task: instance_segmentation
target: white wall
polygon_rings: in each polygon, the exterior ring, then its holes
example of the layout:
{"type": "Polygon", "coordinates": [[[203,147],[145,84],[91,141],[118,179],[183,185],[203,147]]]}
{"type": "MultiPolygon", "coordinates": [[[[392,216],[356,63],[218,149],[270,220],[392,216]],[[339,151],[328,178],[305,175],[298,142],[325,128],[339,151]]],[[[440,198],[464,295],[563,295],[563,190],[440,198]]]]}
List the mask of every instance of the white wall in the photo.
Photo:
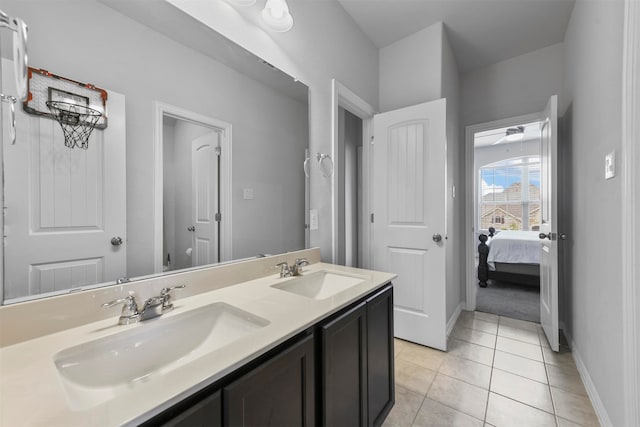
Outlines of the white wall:
{"type": "MultiPolygon", "coordinates": [[[[331,80],[335,78],[371,105],[378,106],[378,50],[355,25],[351,18],[336,1],[296,1],[289,4],[295,22],[292,31],[285,33],[274,33],[264,29],[259,16],[261,10],[257,5],[247,8],[233,7],[224,1],[206,2],[186,0],[168,0],[170,2],[230,39],[306,84],[309,88],[310,153],[331,153],[331,129],[331,80]]],[[[320,246],[323,259],[330,260],[332,252],[332,204],[331,181],[317,175],[311,177],[311,209],[317,209],[319,214],[319,229],[310,232],[311,246],[320,246]]]]}
{"type": "MultiPolygon", "coordinates": [[[[57,74],[125,94],[127,115],[127,173],[128,275],[135,276],[153,272],[153,156],[154,102],[158,101],[231,123],[233,127],[233,193],[234,213],[233,232],[238,243],[234,245],[233,256],[237,258],[264,252],[277,252],[298,249],[304,245],[304,179],[302,173],[308,116],[307,106],[275,92],[271,89],[126,17],[96,1],[84,0],[47,1],[43,0],[3,0],[1,8],[10,15],[22,17],[29,24],[29,59],[32,66],[46,69],[57,74]],[[255,187],[256,198],[267,202],[251,205],[242,201],[241,187],[255,187]],[[92,37],[76,37],[80,33],[92,37]],[[259,234],[260,240],[252,239],[259,234]]],[[[329,133],[327,129],[325,140],[328,146],[329,133]]],[[[325,90],[330,93],[328,77],[325,90]]]]}
{"type": "Polygon", "coordinates": [[[565,38],[566,66],[564,95],[568,105],[565,114],[565,138],[568,145],[568,157],[571,162],[570,191],[567,195],[570,199],[568,239],[568,301],[565,319],[568,335],[572,339],[573,351],[583,362],[613,426],[624,425],[623,370],[621,263],[621,233],[625,232],[620,228],[621,184],[620,175],[608,181],[604,179],[604,156],[611,151],[619,152],[621,146],[622,58],[623,1],[578,1],[575,5],[565,38]]]}
{"type": "Polygon", "coordinates": [[[432,100],[442,98],[442,81],[443,71],[442,64],[444,28],[443,24],[439,22],[379,50],[379,89],[380,111],[384,112],[432,100]]]}
{"type": "MultiPolygon", "coordinates": [[[[563,44],[559,43],[467,73],[462,75],[462,92],[461,119],[464,126],[481,123],[538,112],[543,110],[550,96],[562,93],[563,81],[563,44]]],[[[561,98],[560,104],[564,105],[561,98]]]]}

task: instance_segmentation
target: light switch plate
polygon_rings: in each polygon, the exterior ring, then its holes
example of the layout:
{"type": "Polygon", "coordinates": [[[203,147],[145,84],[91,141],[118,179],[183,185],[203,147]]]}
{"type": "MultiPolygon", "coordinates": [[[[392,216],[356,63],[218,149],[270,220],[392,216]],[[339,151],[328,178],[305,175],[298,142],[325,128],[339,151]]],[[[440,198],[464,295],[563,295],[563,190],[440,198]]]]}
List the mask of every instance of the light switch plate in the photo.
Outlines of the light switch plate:
{"type": "Polygon", "coordinates": [[[314,209],[309,211],[310,230],[317,230],[319,226],[318,211],[314,209]]]}
{"type": "Polygon", "coordinates": [[[615,177],[616,172],[615,157],[615,151],[612,151],[612,152],[606,155],[605,158],[605,179],[610,179],[614,177],[615,177]]]}
{"type": "Polygon", "coordinates": [[[254,189],[252,188],[244,188],[243,191],[243,198],[246,200],[253,200],[254,198],[254,189]]]}

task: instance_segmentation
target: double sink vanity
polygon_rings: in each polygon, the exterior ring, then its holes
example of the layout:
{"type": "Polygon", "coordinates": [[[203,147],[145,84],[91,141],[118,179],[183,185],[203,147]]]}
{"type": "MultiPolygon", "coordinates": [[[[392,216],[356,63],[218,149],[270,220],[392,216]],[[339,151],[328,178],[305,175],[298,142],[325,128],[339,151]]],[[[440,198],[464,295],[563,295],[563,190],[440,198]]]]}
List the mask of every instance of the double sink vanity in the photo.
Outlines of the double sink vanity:
{"type": "Polygon", "coordinates": [[[169,425],[173,426],[264,425],[381,425],[394,403],[392,274],[321,263],[318,248],[293,253],[190,271],[156,279],[152,278],[103,289],[96,289],[0,308],[0,425],[63,426],[169,425]],[[146,300],[144,308],[136,302],[146,300]]]}

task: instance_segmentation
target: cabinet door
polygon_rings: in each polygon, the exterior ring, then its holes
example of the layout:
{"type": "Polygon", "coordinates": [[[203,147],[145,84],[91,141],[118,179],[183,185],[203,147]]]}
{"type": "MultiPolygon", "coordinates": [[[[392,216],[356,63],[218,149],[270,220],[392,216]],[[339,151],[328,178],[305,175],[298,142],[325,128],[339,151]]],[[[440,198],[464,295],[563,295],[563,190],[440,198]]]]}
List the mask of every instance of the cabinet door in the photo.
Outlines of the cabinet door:
{"type": "Polygon", "coordinates": [[[221,393],[218,391],[214,393],[163,424],[162,427],[217,427],[222,425],[221,406],[221,393]]]}
{"type": "Polygon", "coordinates": [[[224,405],[223,414],[224,426],[315,426],[314,340],[312,334],[232,383],[223,389],[223,397],[224,405]]]}
{"type": "Polygon", "coordinates": [[[368,425],[377,427],[381,425],[394,404],[394,352],[393,329],[393,292],[391,287],[367,299],[367,353],[368,379],[368,425]]]}
{"type": "Polygon", "coordinates": [[[332,321],[322,326],[322,378],[323,382],[322,391],[323,395],[322,420],[322,425],[334,427],[348,427],[365,426],[367,421],[367,368],[366,345],[366,306],[364,302],[332,321]]]}

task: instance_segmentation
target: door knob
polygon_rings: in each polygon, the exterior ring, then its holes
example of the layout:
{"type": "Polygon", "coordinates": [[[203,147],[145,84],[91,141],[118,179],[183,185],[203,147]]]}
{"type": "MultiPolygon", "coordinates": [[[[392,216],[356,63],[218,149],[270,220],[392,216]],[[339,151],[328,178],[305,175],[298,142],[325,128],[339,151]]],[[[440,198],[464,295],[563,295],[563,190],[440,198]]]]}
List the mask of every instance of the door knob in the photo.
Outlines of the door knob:
{"type": "Polygon", "coordinates": [[[121,237],[117,236],[111,239],[111,244],[114,246],[119,246],[123,244],[123,240],[121,237]]]}
{"type": "Polygon", "coordinates": [[[191,226],[186,229],[191,232],[195,232],[195,226],[191,226]]]}
{"type": "Polygon", "coordinates": [[[434,242],[438,243],[442,240],[442,236],[441,235],[436,233],[436,234],[433,235],[432,238],[434,242]]]}

